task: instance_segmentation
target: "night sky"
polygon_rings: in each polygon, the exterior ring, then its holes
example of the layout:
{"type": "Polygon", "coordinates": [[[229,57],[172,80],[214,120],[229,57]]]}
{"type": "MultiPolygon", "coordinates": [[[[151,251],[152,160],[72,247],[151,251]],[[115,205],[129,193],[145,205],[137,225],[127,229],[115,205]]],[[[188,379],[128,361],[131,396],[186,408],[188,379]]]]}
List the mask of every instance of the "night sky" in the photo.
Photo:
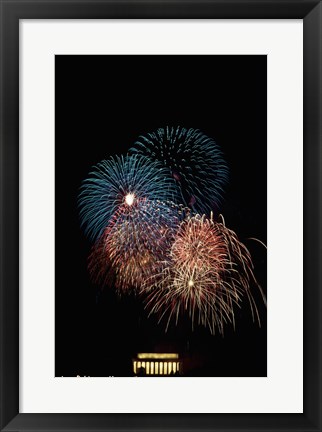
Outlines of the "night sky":
{"type": "Polygon", "coordinates": [[[266,115],[266,56],[56,56],[55,64],[56,176],[56,216],[55,376],[132,376],[132,357],[139,352],[167,351],[178,352],[197,360],[188,376],[267,376],[267,350],[266,309],[257,290],[253,286],[253,293],[261,316],[262,326],[252,322],[251,311],[245,298],[242,310],[235,310],[236,330],[227,324],[223,338],[220,334],[212,336],[207,328],[197,326],[192,332],[190,320],[183,318],[178,326],[171,325],[166,334],[164,322],[158,323],[155,317],[148,318],[140,299],[133,295],[119,297],[110,289],[101,290],[90,281],[87,269],[87,258],[91,246],[80,229],[77,200],[80,185],[92,166],[112,155],[126,153],[139,135],[168,125],[199,129],[220,144],[230,171],[230,178],[221,208],[227,227],[235,231],[251,252],[258,282],[266,293],[266,250],[259,244],[247,238],[254,237],[266,243],[267,184],[266,157],[267,148],[266,115]]]}

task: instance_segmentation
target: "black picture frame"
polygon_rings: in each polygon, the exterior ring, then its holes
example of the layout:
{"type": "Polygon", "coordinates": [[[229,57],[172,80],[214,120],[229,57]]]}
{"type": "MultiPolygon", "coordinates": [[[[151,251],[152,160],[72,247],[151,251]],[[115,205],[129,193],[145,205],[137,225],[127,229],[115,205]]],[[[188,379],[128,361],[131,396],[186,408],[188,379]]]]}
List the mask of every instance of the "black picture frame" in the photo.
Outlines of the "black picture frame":
{"type": "Polygon", "coordinates": [[[132,431],[163,430],[168,431],[221,430],[240,431],[244,430],[269,431],[322,431],[322,402],[321,398],[322,382],[321,279],[321,153],[322,25],[322,6],[319,0],[256,0],[252,1],[178,0],[167,2],[156,0],[111,1],[67,0],[63,2],[59,0],[0,0],[1,12],[1,227],[1,296],[0,300],[1,314],[1,387],[0,426],[2,431],[54,431],[81,430],[132,431]],[[187,18],[202,19],[303,19],[304,29],[304,414],[89,414],[19,414],[19,19],[101,19],[105,18],[183,19],[187,18]]]}

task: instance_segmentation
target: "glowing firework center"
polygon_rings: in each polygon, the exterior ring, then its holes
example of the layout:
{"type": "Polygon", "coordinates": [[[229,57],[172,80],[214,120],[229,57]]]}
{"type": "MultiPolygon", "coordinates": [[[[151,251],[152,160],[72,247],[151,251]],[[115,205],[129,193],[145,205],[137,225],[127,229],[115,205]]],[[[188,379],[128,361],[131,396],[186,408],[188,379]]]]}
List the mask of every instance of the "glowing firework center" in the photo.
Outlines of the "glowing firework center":
{"type": "Polygon", "coordinates": [[[136,196],[132,193],[128,193],[125,197],[125,201],[128,206],[130,206],[134,203],[135,197],[136,196]]]}
{"type": "Polygon", "coordinates": [[[136,358],[133,359],[133,371],[135,375],[142,376],[148,375],[159,376],[165,376],[178,375],[181,371],[182,367],[182,363],[179,359],[179,355],[176,353],[139,353],[136,358]]]}

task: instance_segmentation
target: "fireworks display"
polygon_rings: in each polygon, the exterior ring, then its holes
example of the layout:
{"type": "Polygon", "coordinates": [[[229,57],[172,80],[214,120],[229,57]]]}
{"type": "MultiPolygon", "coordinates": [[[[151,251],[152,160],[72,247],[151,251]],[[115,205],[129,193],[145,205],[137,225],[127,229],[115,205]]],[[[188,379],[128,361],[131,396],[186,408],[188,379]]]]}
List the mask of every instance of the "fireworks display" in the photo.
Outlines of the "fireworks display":
{"type": "Polygon", "coordinates": [[[253,273],[253,264],[249,251],[233,231],[226,227],[222,217],[221,222],[213,220],[213,209],[217,209],[228,175],[228,170],[219,148],[213,139],[194,129],[166,127],[140,137],[130,150],[130,155],[112,157],[97,164],[82,184],[79,199],[81,226],[94,244],[89,257],[88,266],[92,281],[98,284],[115,288],[119,294],[138,292],[142,295],[150,314],[155,313],[161,319],[167,319],[167,329],[170,322],[177,323],[182,315],[189,315],[193,325],[204,325],[213,334],[217,332],[223,334],[225,324],[230,323],[235,326],[235,307],[240,308],[245,297],[248,301],[254,320],[261,322],[251,289],[257,287],[266,301],[253,273]]]}
{"type": "Polygon", "coordinates": [[[117,210],[103,234],[93,249],[89,261],[89,268],[93,280],[104,285],[111,283],[121,292],[138,287],[155,271],[158,264],[165,256],[172,242],[179,223],[183,220],[188,210],[171,202],[152,201],[145,199],[138,199],[130,206],[124,204],[117,210]]]}
{"type": "Polygon", "coordinates": [[[137,199],[164,200],[173,200],[176,193],[176,189],[174,181],[169,175],[168,169],[164,167],[157,161],[151,161],[140,155],[125,156],[117,156],[103,161],[96,165],[90,173],[88,178],[83,182],[79,196],[79,201],[81,225],[91,240],[97,240],[108,225],[112,217],[123,203],[130,207],[137,199]]]}
{"type": "Polygon", "coordinates": [[[193,323],[201,324],[209,328],[212,334],[217,330],[223,334],[224,324],[228,322],[234,324],[234,307],[240,307],[243,297],[247,296],[253,316],[260,323],[256,305],[250,289],[252,283],[262,292],[253,274],[253,267],[251,257],[248,250],[238,239],[236,234],[227,228],[224,223],[215,222],[203,216],[196,215],[186,219],[181,223],[166,259],[157,267],[158,271],[146,281],[142,288],[142,292],[149,292],[147,299],[147,306],[151,313],[160,314],[160,318],[168,316],[168,325],[172,318],[177,322],[182,313],[188,313],[193,323]]]}
{"type": "Polygon", "coordinates": [[[130,154],[138,154],[146,156],[152,161],[159,161],[166,167],[170,169],[172,177],[174,178],[181,193],[181,199],[184,204],[201,213],[208,213],[220,204],[223,194],[223,189],[227,181],[228,175],[228,169],[220,149],[216,142],[198,130],[194,129],[187,129],[180,127],[167,127],[160,128],[154,132],[141,135],[130,150],[130,154]]]}

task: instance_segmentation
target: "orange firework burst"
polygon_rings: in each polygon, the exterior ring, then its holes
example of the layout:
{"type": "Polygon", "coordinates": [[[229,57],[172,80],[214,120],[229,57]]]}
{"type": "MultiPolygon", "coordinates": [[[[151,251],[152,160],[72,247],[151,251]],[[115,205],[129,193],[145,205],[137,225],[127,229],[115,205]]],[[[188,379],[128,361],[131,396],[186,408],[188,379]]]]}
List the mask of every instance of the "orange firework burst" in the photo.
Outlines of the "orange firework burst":
{"type": "Polygon", "coordinates": [[[88,268],[91,279],[93,283],[102,286],[100,287],[110,286],[114,286],[116,279],[116,273],[113,267],[105,246],[105,236],[103,235],[96,243],[91,249],[91,252],[88,258],[88,268]]]}
{"type": "Polygon", "coordinates": [[[235,324],[234,317],[234,307],[239,307],[244,296],[248,298],[253,317],[260,323],[257,308],[250,289],[251,285],[256,285],[260,290],[265,302],[265,298],[253,274],[253,265],[249,251],[239,240],[236,234],[225,226],[224,221],[216,222],[203,216],[195,215],[181,222],[169,252],[164,260],[160,262],[157,271],[146,280],[141,291],[147,293],[147,306],[151,313],[160,313],[160,320],[168,314],[167,328],[171,319],[175,318],[177,324],[181,313],[188,312],[194,325],[195,321],[209,328],[213,334],[217,330],[223,334],[224,324],[228,322],[235,324]]]}
{"type": "Polygon", "coordinates": [[[186,210],[170,202],[166,203],[142,199],[138,199],[120,207],[107,227],[99,241],[93,248],[89,261],[89,268],[93,281],[106,285],[113,284],[120,292],[139,287],[160,267],[160,263],[165,257],[180,221],[184,216],[186,210]]]}

